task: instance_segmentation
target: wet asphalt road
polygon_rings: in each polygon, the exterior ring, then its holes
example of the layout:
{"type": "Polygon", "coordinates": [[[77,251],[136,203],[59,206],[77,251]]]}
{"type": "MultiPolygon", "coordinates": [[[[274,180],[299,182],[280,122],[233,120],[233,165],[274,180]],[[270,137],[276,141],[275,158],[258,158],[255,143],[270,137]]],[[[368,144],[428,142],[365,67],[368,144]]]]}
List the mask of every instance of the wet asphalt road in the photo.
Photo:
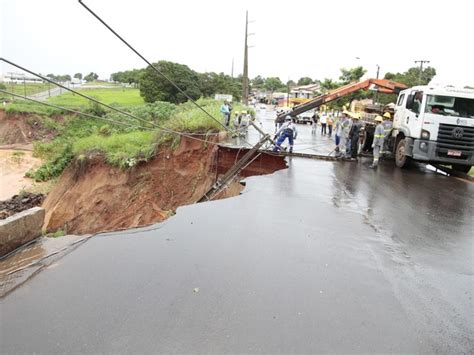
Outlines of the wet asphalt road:
{"type": "MultiPolygon", "coordinates": [[[[384,162],[377,171],[370,170],[366,159],[353,163],[290,158],[289,168],[270,175],[248,178],[243,194],[234,198],[178,208],[176,216],[154,227],[95,237],[56,262],[3,299],[2,306],[2,353],[157,353],[438,353],[447,354],[472,353],[474,348],[473,279],[473,184],[440,175],[419,166],[407,171],[394,169],[391,162],[384,162]]],[[[301,127],[301,137],[311,137],[310,127],[301,127]]],[[[319,150],[332,148],[327,144],[315,143],[319,150]]],[[[315,136],[322,142],[327,138],[315,136]]]]}

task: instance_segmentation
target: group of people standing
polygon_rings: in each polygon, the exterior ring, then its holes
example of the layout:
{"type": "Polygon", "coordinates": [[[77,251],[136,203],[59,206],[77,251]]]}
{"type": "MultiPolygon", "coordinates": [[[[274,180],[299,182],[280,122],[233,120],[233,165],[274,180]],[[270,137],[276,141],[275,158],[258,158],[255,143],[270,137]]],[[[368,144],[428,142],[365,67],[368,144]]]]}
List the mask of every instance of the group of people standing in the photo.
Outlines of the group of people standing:
{"type": "MultiPolygon", "coordinates": [[[[323,112],[319,115],[315,112],[312,118],[312,133],[315,134],[317,129],[317,124],[321,123],[321,135],[326,135],[331,136],[334,128],[335,134],[335,148],[336,156],[353,159],[357,159],[359,152],[359,147],[360,137],[365,125],[361,121],[361,117],[359,113],[355,113],[344,110],[341,116],[336,118],[327,112],[323,112]]],[[[390,131],[392,126],[391,115],[389,112],[385,112],[382,116],[378,115],[374,120],[376,124],[372,146],[374,153],[374,160],[371,167],[377,167],[380,155],[383,149],[383,144],[386,136],[390,131]]]]}

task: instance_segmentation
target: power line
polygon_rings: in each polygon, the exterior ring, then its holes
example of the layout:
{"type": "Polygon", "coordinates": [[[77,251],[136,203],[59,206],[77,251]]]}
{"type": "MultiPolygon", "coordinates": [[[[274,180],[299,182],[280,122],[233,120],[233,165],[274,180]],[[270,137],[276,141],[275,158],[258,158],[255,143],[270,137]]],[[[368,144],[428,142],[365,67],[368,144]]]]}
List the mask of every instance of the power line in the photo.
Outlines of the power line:
{"type": "Polygon", "coordinates": [[[230,129],[220,121],[213,116],[211,114],[195,101],[185,92],[172,80],[170,78],[157,68],[141,54],[124,39],[93,11],[86,5],[84,4],[82,0],[77,1],[98,20],[118,38],[137,55],[154,70],[169,82],[181,93],[191,102],[208,116],[214,120],[218,123],[227,131],[230,129]]]}
{"type": "Polygon", "coordinates": [[[129,117],[152,125],[158,127],[157,125],[153,123],[131,114],[125,111],[120,110],[114,107],[104,103],[96,99],[81,93],[65,86],[46,77],[25,68],[4,58],[0,58],[0,60],[15,67],[42,79],[58,86],[66,90],[74,93],[86,99],[106,107],[114,111],[125,115],[129,117]]]}
{"type": "Polygon", "coordinates": [[[110,122],[114,124],[124,125],[128,127],[135,128],[149,129],[149,128],[137,125],[127,124],[129,123],[117,121],[94,115],[79,111],[48,103],[33,99],[26,96],[21,95],[11,92],[0,89],[0,92],[3,93],[20,98],[34,102],[40,104],[51,107],[70,112],[91,118],[99,119],[110,122]]]}
{"type": "MultiPolygon", "coordinates": [[[[150,128],[137,125],[127,124],[127,123],[105,118],[98,116],[85,113],[67,108],[60,106],[40,101],[24,96],[0,89],[0,93],[1,92],[37,103],[43,105],[53,107],[61,110],[68,111],[74,113],[92,118],[100,119],[106,121],[116,124],[123,125],[133,128],[141,128],[146,130],[150,128]]],[[[157,130],[176,135],[188,138],[194,140],[213,145],[219,145],[219,142],[212,142],[192,136],[195,135],[201,135],[206,136],[213,135],[217,135],[220,133],[212,133],[200,134],[192,133],[188,134],[181,132],[175,131],[167,128],[156,126],[157,130]]],[[[102,104],[101,101],[97,103],[102,104]]]]}

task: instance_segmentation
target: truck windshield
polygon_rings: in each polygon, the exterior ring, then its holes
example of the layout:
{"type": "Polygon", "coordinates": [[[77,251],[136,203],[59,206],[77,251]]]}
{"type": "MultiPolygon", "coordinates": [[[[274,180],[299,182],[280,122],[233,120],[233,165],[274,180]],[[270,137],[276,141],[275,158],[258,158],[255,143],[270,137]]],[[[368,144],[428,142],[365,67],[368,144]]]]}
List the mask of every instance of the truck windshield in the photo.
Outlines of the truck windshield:
{"type": "Polygon", "coordinates": [[[425,112],[435,114],[441,115],[445,115],[469,118],[474,118],[474,99],[464,98],[458,97],[454,97],[435,95],[427,95],[427,102],[425,112]]]}

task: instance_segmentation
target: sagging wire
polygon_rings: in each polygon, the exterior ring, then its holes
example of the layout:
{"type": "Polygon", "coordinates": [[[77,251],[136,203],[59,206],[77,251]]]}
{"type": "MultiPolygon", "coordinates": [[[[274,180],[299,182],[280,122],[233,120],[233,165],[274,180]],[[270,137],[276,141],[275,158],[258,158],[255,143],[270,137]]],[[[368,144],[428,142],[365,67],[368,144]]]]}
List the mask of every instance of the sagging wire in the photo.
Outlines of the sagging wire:
{"type": "MultiPolygon", "coordinates": [[[[197,138],[185,133],[172,130],[155,124],[125,111],[121,110],[109,105],[102,102],[98,100],[83,94],[75,90],[69,88],[63,85],[32,71],[27,69],[4,58],[0,58],[0,60],[27,72],[44,80],[63,88],[68,91],[72,92],[84,98],[106,107],[114,111],[127,116],[134,119],[153,125],[155,129],[172,134],[174,134],[192,139],[206,143],[215,144],[217,145],[219,143],[216,143],[197,138]]],[[[37,102],[41,104],[46,104],[43,102],[37,102]]],[[[62,108],[66,110],[66,108],[62,108]]]]}
{"type": "Polygon", "coordinates": [[[33,99],[29,97],[17,94],[7,91],[0,89],[0,92],[23,99],[30,101],[50,107],[84,116],[105,121],[110,122],[114,124],[122,125],[131,128],[136,128],[149,129],[149,128],[137,125],[134,125],[123,122],[113,120],[83,112],[67,108],[53,104],[48,103],[33,99]]]}
{"type": "Polygon", "coordinates": [[[231,131],[227,126],[213,116],[211,114],[195,101],[183,90],[172,80],[165,74],[157,68],[141,54],[131,45],[114,30],[100,17],[92,10],[81,0],[77,1],[90,13],[98,20],[110,31],[129,48],[136,54],[155,71],[159,74],[171,84],[182,94],[191,102],[209,117],[214,120],[218,123],[227,131],[231,131]]]}

